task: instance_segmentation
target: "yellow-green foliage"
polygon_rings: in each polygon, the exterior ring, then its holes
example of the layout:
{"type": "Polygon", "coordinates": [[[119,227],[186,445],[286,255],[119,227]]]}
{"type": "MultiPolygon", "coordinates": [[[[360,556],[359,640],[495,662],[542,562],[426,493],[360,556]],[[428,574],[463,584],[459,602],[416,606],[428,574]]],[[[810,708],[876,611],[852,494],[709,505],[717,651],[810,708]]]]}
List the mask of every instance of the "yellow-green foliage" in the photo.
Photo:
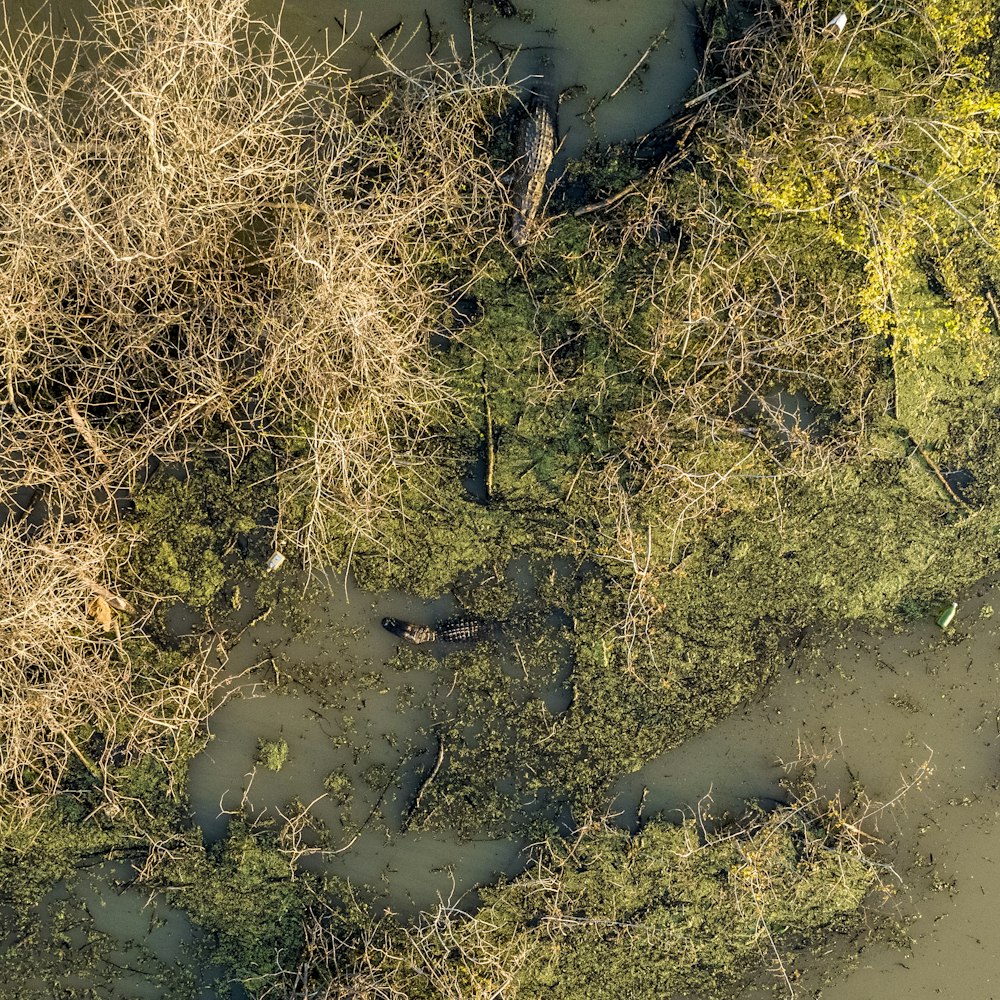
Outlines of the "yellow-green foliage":
{"type": "Polygon", "coordinates": [[[286,762],[289,754],[289,746],[284,739],[273,740],[259,739],[256,758],[257,763],[274,772],[280,771],[286,762]]]}
{"type": "MultiPolygon", "coordinates": [[[[986,61],[986,48],[990,40],[996,17],[996,6],[989,0],[925,0],[924,9],[931,30],[937,37],[941,46],[960,54],[969,67],[980,74],[985,73],[986,61]]],[[[869,5],[865,3],[856,3],[856,9],[863,13],[869,5]]]]}
{"type": "Polygon", "coordinates": [[[779,1],[751,34],[752,44],[734,46],[727,56],[730,72],[750,69],[750,78],[721,102],[717,114],[732,116],[732,126],[706,129],[701,151],[719,176],[745,194],[754,222],[767,232],[775,220],[783,227],[789,216],[803,215],[814,224],[815,253],[825,257],[837,245],[859,256],[859,268],[853,279],[863,327],[899,351],[922,357],[951,343],[976,352],[986,324],[982,282],[994,276],[1000,209],[995,187],[998,169],[1000,100],[990,85],[985,54],[995,12],[990,4],[976,0],[956,4],[903,0],[889,5],[855,4],[842,36],[822,32],[822,18],[779,1]]]}
{"type": "Polygon", "coordinates": [[[675,992],[715,989],[773,958],[769,941],[790,934],[805,935],[857,916],[859,904],[875,882],[873,867],[840,845],[831,845],[827,856],[810,825],[790,819],[786,810],[749,834],[701,845],[694,820],[677,827],[653,822],[634,838],[617,831],[598,831],[574,844],[572,855],[560,858],[558,885],[546,893],[530,876],[495,894],[478,919],[489,921],[513,901],[516,922],[539,928],[515,995],[599,999],[624,996],[658,998],[675,992]]]}

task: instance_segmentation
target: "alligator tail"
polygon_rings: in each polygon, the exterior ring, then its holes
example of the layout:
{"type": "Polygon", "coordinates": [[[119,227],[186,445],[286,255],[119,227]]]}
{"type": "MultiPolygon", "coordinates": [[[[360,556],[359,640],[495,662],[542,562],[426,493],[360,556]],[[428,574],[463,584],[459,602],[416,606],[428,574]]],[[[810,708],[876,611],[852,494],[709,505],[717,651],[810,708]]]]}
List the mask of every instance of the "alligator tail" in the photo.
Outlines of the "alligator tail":
{"type": "Polygon", "coordinates": [[[436,632],[439,639],[445,642],[470,642],[484,638],[488,630],[487,624],[481,619],[469,616],[465,616],[442,621],[437,624],[436,632]]]}

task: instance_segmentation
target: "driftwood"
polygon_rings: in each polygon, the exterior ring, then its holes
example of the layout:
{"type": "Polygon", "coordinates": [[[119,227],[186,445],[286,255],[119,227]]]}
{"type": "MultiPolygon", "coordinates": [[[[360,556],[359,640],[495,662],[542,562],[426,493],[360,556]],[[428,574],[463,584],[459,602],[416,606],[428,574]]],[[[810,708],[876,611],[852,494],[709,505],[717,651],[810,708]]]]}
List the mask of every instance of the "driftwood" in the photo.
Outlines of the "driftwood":
{"type": "Polygon", "coordinates": [[[713,96],[739,83],[750,75],[750,71],[748,70],[743,73],[708,91],[694,98],[687,101],[684,105],[685,109],[689,109],[698,105],[709,99],[713,96]]]}
{"type": "Polygon", "coordinates": [[[489,396],[488,381],[484,378],[482,382],[485,413],[485,426],[484,430],[485,436],[485,493],[487,502],[492,498],[495,457],[492,414],[489,396]]]}
{"type": "Polygon", "coordinates": [[[634,182],[630,182],[627,186],[615,194],[603,200],[580,207],[573,212],[573,216],[577,217],[611,207],[631,194],[640,192],[639,186],[634,182]]]}
{"type": "Polygon", "coordinates": [[[421,805],[426,791],[435,779],[443,764],[445,755],[445,746],[439,734],[438,736],[438,752],[436,761],[433,768],[422,782],[412,805],[406,815],[405,825],[408,826],[412,817],[418,814],[421,805]]]}
{"type": "Polygon", "coordinates": [[[110,464],[106,455],[100,445],[95,430],[81,413],[76,404],[75,400],[69,399],[67,403],[67,410],[75,428],[93,452],[96,460],[101,465],[106,466],[110,464]]]}
{"type": "Polygon", "coordinates": [[[942,471],[920,444],[910,435],[908,435],[910,441],[930,472],[936,477],[946,492],[955,503],[966,511],[972,511],[971,507],[960,497],[947,480],[942,471]]]}

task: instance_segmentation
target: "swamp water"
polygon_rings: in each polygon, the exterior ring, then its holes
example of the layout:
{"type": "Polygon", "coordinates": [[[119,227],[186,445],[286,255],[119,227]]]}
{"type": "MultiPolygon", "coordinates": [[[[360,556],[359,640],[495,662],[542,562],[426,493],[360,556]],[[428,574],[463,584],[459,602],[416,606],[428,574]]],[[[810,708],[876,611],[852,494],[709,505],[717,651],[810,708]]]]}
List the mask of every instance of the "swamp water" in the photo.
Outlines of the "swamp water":
{"type": "MultiPolygon", "coordinates": [[[[824,1000],[854,1000],[905,991],[915,1000],[943,996],[989,997],[1000,978],[1000,954],[992,947],[995,901],[1000,898],[1000,758],[1000,701],[997,697],[1000,591],[992,581],[959,598],[959,615],[947,633],[928,620],[879,636],[858,627],[827,641],[806,642],[765,698],[618,782],[611,791],[618,823],[635,827],[641,815],[689,816],[701,803],[715,814],[741,811],[747,799],[784,799],[778,760],[793,761],[804,747],[832,757],[816,778],[821,792],[849,797],[855,778],[875,800],[889,801],[929,763],[932,773],[879,818],[879,833],[890,845],[881,859],[895,868],[886,878],[899,889],[885,910],[908,922],[913,948],[854,941],[834,942],[830,961],[805,962],[802,997],[822,987],[824,1000]]],[[[304,608],[301,639],[278,623],[254,626],[229,653],[233,672],[255,667],[260,687],[226,703],[210,720],[211,743],[192,764],[190,788],[194,818],[210,840],[223,834],[224,811],[243,803],[255,815],[287,813],[290,798],[308,803],[328,792],[312,809],[332,833],[336,855],[305,860],[349,879],[374,902],[407,914],[463,894],[523,865],[523,841],[483,840],[460,843],[445,833],[401,832],[405,816],[434,762],[427,699],[447,697],[447,669],[386,669],[399,641],[379,625],[384,614],[430,622],[453,611],[448,602],[416,602],[401,595],[350,595],[337,585],[304,608]],[[254,763],[260,738],[288,742],[288,762],[275,774],[254,763]],[[294,694],[266,688],[276,673],[295,679],[294,694]],[[333,792],[323,786],[330,773],[344,776],[333,792]]],[[[744,996],[768,996],[776,985],[767,979],[747,991],[744,996]]],[[[551,703],[559,704],[560,683],[553,682],[551,703]]],[[[515,666],[501,656],[497,670],[515,666]]]]}
{"type": "MultiPolygon", "coordinates": [[[[805,960],[796,995],[834,1000],[870,1000],[872,996],[905,994],[914,1000],[956,996],[985,999],[1000,995],[1000,952],[996,947],[996,902],[1000,897],[1000,697],[1000,584],[988,580],[962,596],[953,627],[943,632],[930,618],[882,635],[857,628],[825,640],[810,636],[765,696],[717,726],[618,781],[610,792],[618,823],[632,827],[655,813],[678,818],[698,810],[739,813],[747,799],[783,799],[781,760],[793,761],[803,748],[832,757],[815,779],[823,794],[849,797],[856,778],[874,798],[887,802],[929,762],[932,773],[880,817],[881,860],[893,867],[885,879],[899,888],[882,910],[904,920],[913,945],[869,942],[865,935],[833,942],[825,955],[805,960]]],[[[281,621],[279,614],[247,629],[229,651],[227,668],[244,687],[211,717],[209,745],[191,764],[189,788],[194,819],[209,841],[224,835],[228,811],[244,806],[255,817],[289,815],[289,801],[315,802],[311,811],[327,826],[335,853],[302,860],[353,881],[361,897],[408,914],[448,898],[475,906],[474,888],[524,865],[523,842],[506,840],[459,841],[445,833],[401,832],[405,817],[436,755],[427,729],[431,699],[448,698],[449,672],[428,652],[427,669],[386,667],[399,642],[379,624],[385,614],[429,622],[453,613],[454,603],[351,592],[335,581],[281,621]],[[259,739],[288,742],[288,758],[277,773],[256,763],[259,739]]],[[[130,971],[106,981],[110,997],[154,996],[141,971],[159,962],[190,961],[191,931],[181,915],[120,887],[127,871],[82,872],[76,894],[98,918],[93,926],[119,940],[130,971]]],[[[238,998],[243,992],[224,983],[202,983],[191,996],[238,998]]],[[[764,975],[741,995],[759,1000],[785,989],[764,975]]],[[[546,700],[559,712],[566,678],[554,677],[546,700]]],[[[510,670],[509,657],[500,656],[497,670],[510,670]]]]}
{"type": "MultiPolygon", "coordinates": [[[[675,115],[699,68],[694,39],[695,21],[690,4],[682,0],[661,0],[657,4],[633,0],[562,0],[558,3],[531,4],[506,0],[390,0],[349,4],[320,3],[315,0],[248,0],[252,13],[280,25],[283,36],[305,43],[339,48],[337,64],[357,77],[377,72],[382,66],[375,52],[380,46],[404,69],[422,64],[431,50],[440,61],[448,61],[453,40],[457,55],[466,59],[473,50],[481,64],[496,66],[513,56],[509,79],[529,83],[539,75],[562,98],[559,113],[560,154],[556,162],[565,166],[566,158],[581,154],[589,142],[632,142],[675,115]]],[[[91,8],[84,0],[28,0],[19,7],[29,17],[32,11],[51,13],[55,30],[77,35],[91,8]]]]}
{"type": "MultiPolygon", "coordinates": [[[[883,820],[882,831],[895,846],[890,858],[907,885],[894,900],[901,914],[912,918],[913,949],[841,941],[834,959],[859,953],[853,971],[827,985],[824,961],[807,966],[800,995],[846,1000],[905,994],[915,1000],[949,995],[981,1000],[1000,994],[1000,949],[995,948],[995,901],[1000,899],[998,758],[997,625],[986,609],[1000,597],[991,583],[962,598],[958,618],[949,634],[924,621],[898,634],[872,636],[859,629],[799,656],[762,700],[619,782],[613,792],[621,824],[634,825],[644,794],[643,815],[690,813],[711,789],[715,811],[738,811],[746,798],[781,798],[779,759],[795,758],[800,736],[815,749],[844,745],[825,775],[826,792],[848,787],[853,773],[876,798],[888,799],[933,752],[934,775],[883,820]]],[[[227,811],[244,805],[256,815],[274,815],[295,796],[307,803],[326,793],[312,810],[326,825],[338,853],[323,862],[396,909],[409,913],[520,867],[522,843],[503,840],[459,843],[445,834],[401,832],[404,817],[434,761],[435,749],[426,732],[430,700],[447,693],[443,671],[386,669],[397,642],[377,624],[384,613],[430,621],[450,608],[356,594],[348,604],[337,587],[310,607],[316,623],[305,630],[268,621],[254,628],[229,652],[234,673],[254,666],[259,687],[227,702],[210,721],[211,742],[191,766],[190,794],[194,818],[211,840],[224,834],[227,811]],[[287,741],[289,758],[278,773],[255,764],[259,739],[287,741]],[[268,686],[280,676],[296,676],[297,685],[279,692],[268,686]]],[[[679,0],[659,4],[584,0],[526,7],[475,0],[471,29],[483,58],[498,58],[519,48],[514,79],[543,72],[557,90],[584,88],[559,108],[565,155],[576,155],[595,135],[606,141],[635,139],[675,112],[696,71],[689,13],[679,0]],[[498,7],[520,16],[501,17],[498,7]]],[[[363,17],[330,5],[287,0],[281,14],[285,32],[304,40],[339,36],[338,19],[355,33],[343,56],[359,72],[375,70],[373,37],[388,47],[413,36],[403,60],[421,58],[430,40],[455,35],[459,51],[468,51],[469,25],[461,0],[362,5],[363,17]]],[[[172,963],[194,939],[183,917],[116,885],[128,871],[105,869],[80,875],[76,888],[58,890],[95,916],[95,926],[123,942],[123,965],[136,962],[128,943],[140,935],[159,961],[172,963]]],[[[156,996],[130,972],[105,982],[108,996],[156,996]]],[[[88,8],[65,1],[54,8],[59,27],[88,8]]],[[[774,984],[763,982],[743,995],[769,996],[774,984]]],[[[261,16],[275,16],[277,3],[254,4],[261,16]]],[[[552,683],[551,710],[560,709],[559,683],[552,683]]]]}
{"type": "Polygon", "coordinates": [[[563,95],[558,118],[562,157],[579,155],[590,141],[612,142],[633,141],[675,114],[697,71],[692,6],[682,0],[661,0],[656,4],[635,0],[561,0],[557,4],[501,0],[384,0],[334,9],[311,0],[289,0],[280,4],[259,0],[250,6],[268,16],[280,14],[283,31],[292,37],[319,42],[325,36],[335,43],[346,31],[350,39],[341,52],[341,64],[356,72],[374,72],[379,66],[375,53],[376,41],[404,66],[419,64],[432,49],[440,60],[448,57],[448,39],[454,39],[458,55],[467,58],[474,45],[478,59],[492,65],[512,55],[511,80],[518,81],[541,75],[555,92],[563,95]]]}
{"type": "MultiPolygon", "coordinates": [[[[303,861],[370,887],[371,894],[402,914],[413,914],[445,898],[462,896],[476,885],[519,870],[521,841],[482,839],[459,843],[449,834],[407,831],[409,812],[436,762],[437,744],[432,731],[432,706],[447,704],[455,676],[435,658],[447,651],[443,643],[430,643],[421,657],[425,668],[397,669],[387,664],[402,642],[380,626],[386,616],[425,623],[445,619],[457,610],[453,600],[419,601],[400,594],[374,595],[346,591],[341,580],[330,587],[304,600],[294,611],[294,624],[264,622],[249,629],[228,653],[228,670],[241,677],[242,692],[222,706],[209,721],[210,744],[191,764],[189,788],[194,820],[212,841],[226,831],[229,810],[245,809],[253,819],[281,819],[293,797],[308,805],[330,839],[322,855],[304,856],[303,861]],[[257,762],[261,740],[288,746],[287,761],[275,772],[257,762]]],[[[497,669],[511,669],[510,662],[498,663],[497,669]]]]}
{"type": "MultiPolygon", "coordinates": [[[[1000,996],[1000,951],[997,947],[1000,883],[1000,584],[992,579],[959,597],[959,612],[947,633],[927,619],[895,632],[874,635],[859,627],[823,643],[805,644],[787,670],[760,701],[617,783],[614,789],[621,822],[633,824],[645,792],[644,814],[690,815],[702,797],[710,793],[712,812],[739,811],[747,798],[782,799],[780,760],[792,762],[804,747],[817,754],[833,751],[829,767],[820,768],[816,785],[828,796],[840,791],[848,801],[856,779],[873,798],[887,803],[929,763],[932,772],[879,818],[879,833],[888,843],[880,857],[896,870],[886,876],[899,890],[885,909],[905,920],[912,948],[869,943],[862,937],[833,944],[829,959],[806,963],[798,995],[826,1000],[868,1000],[872,997],[905,995],[912,1000],[959,996],[979,1000],[1000,996]]],[[[742,993],[747,998],[768,996],[779,987],[773,981],[742,993]]]]}
{"type": "MultiPolygon", "coordinates": [[[[166,995],[202,1000],[231,996],[222,970],[197,959],[209,942],[192,927],[185,914],[133,885],[137,870],[126,861],[101,862],[78,868],[71,882],[58,884],[35,909],[41,929],[41,951],[36,949],[18,986],[22,997],[78,996],[86,989],[100,989],[99,995],[132,1000],[157,1000],[166,995]]],[[[13,942],[0,938],[0,947],[9,947],[13,942]]]]}
{"type": "MultiPolygon", "coordinates": [[[[405,814],[436,752],[424,730],[430,715],[425,704],[437,691],[443,675],[415,670],[398,676],[384,666],[396,642],[376,624],[383,613],[429,620],[448,608],[360,596],[348,606],[331,597],[328,634],[317,639],[284,639],[269,625],[256,630],[231,652],[233,670],[253,665],[270,648],[274,662],[260,669],[258,691],[230,701],[211,719],[212,742],[192,765],[190,790],[194,817],[210,840],[222,836],[227,824],[223,810],[239,808],[242,800],[255,815],[271,816],[295,796],[307,803],[327,792],[313,812],[348,849],[330,859],[331,869],[369,886],[401,912],[411,912],[520,868],[522,843],[503,840],[459,843],[444,834],[400,833],[405,814]],[[339,693],[316,676],[302,677],[296,693],[266,693],[274,668],[290,670],[295,663],[304,675],[316,670],[337,671],[339,693]],[[277,774],[254,764],[260,739],[286,739],[290,749],[288,763],[277,774]],[[378,679],[366,688],[356,683],[366,671],[378,679]],[[352,699],[347,713],[336,699],[352,699]]],[[[341,65],[358,75],[377,71],[376,44],[381,44],[403,66],[420,64],[430,48],[447,60],[450,37],[463,58],[475,47],[476,57],[494,65],[515,54],[510,78],[523,81],[541,75],[561,95],[559,170],[591,141],[632,141],[668,119],[678,108],[697,70],[691,10],[684,0],[600,2],[581,0],[532,6],[486,0],[398,0],[350,5],[321,4],[311,0],[251,0],[250,9],[262,18],[281,21],[283,34],[303,42],[336,43],[346,29],[351,38],[341,51],[341,65]]],[[[197,964],[188,952],[195,935],[183,915],[159,902],[133,913],[134,904],[146,898],[112,879],[95,879],[82,869],[74,886],[60,888],[72,898],[83,922],[121,942],[123,958],[120,976],[107,969],[75,982],[116,998],[158,995],[152,977],[144,988],[131,947],[134,939],[165,919],[175,931],[156,939],[156,960],[197,964]],[[91,917],[97,910],[122,916],[104,926],[91,917]]],[[[18,17],[51,16],[55,34],[80,35],[93,8],[87,0],[29,0],[4,5],[14,24],[18,17]]],[[[555,680],[544,697],[550,711],[559,711],[569,698],[555,680]]],[[[58,996],[54,983],[25,984],[26,995],[58,996]]],[[[223,984],[216,995],[231,996],[223,984]]]]}

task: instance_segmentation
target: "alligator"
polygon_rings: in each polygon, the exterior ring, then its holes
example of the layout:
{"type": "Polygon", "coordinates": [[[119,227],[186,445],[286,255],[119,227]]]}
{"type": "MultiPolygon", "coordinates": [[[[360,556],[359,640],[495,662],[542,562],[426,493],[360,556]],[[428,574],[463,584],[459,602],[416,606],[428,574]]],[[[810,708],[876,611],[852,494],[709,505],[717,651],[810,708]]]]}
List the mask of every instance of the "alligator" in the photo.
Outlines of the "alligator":
{"type": "Polygon", "coordinates": [[[488,632],[488,624],[481,619],[469,616],[463,616],[444,620],[432,625],[423,625],[388,617],[381,619],[383,628],[401,638],[418,645],[436,641],[455,643],[473,641],[484,638],[488,632]]]}
{"type": "Polygon", "coordinates": [[[511,229],[511,241],[516,248],[527,244],[534,219],[542,203],[547,173],[555,154],[556,136],[555,99],[544,86],[533,89],[527,103],[526,112],[520,126],[517,145],[520,153],[517,163],[517,175],[513,186],[514,214],[511,229]]]}

